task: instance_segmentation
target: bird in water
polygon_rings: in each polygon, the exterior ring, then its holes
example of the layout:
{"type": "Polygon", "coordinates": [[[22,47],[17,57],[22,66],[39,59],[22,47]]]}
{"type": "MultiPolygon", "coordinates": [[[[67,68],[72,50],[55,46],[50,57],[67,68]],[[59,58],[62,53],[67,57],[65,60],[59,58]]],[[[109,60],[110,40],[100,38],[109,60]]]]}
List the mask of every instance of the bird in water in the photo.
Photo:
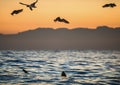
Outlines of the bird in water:
{"type": "Polygon", "coordinates": [[[25,5],[27,8],[28,6],[30,10],[31,10],[32,12],[33,8],[38,8],[35,6],[38,1],[39,0],[36,0],[36,1],[30,4],[25,4],[21,2],[18,4],[25,5]]]}
{"type": "Polygon", "coordinates": [[[69,24],[69,23],[66,19],[58,17],[55,19],[54,18],[54,22],[58,21],[59,22],[65,22],[63,23],[69,24]]]}
{"type": "Polygon", "coordinates": [[[103,8],[110,7],[112,8],[118,6],[114,3],[108,3],[110,4],[106,4],[102,6],[103,8]]]}
{"type": "Polygon", "coordinates": [[[62,70],[61,77],[67,77],[66,73],[63,71],[62,70]]]}
{"type": "Polygon", "coordinates": [[[24,9],[20,9],[18,10],[13,10],[11,14],[12,15],[21,13],[23,10],[24,9]]]}
{"type": "Polygon", "coordinates": [[[27,72],[24,68],[22,69],[24,73],[28,73],[28,70],[27,72]]]}

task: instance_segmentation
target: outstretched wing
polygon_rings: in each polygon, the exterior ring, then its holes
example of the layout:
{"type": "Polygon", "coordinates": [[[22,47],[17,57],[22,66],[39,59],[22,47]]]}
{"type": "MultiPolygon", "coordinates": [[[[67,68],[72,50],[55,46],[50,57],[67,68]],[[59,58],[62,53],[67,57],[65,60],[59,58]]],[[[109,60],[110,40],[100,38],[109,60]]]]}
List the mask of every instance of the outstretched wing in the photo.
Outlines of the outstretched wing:
{"type": "Polygon", "coordinates": [[[117,5],[114,3],[110,3],[110,7],[115,7],[117,5]]]}
{"type": "Polygon", "coordinates": [[[37,0],[33,3],[37,3],[39,1],[37,0]]]}
{"type": "Polygon", "coordinates": [[[15,14],[15,10],[13,11],[12,11],[11,15],[14,15],[15,14]]]}
{"type": "Polygon", "coordinates": [[[33,3],[35,4],[39,1],[37,0],[34,2],[33,3]]]}
{"type": "Polygon", "coordinates": [[[24,5],[28,6],[27,5],[29,4],[25,4],[21,2],[19,2],[19,4],[24,5]]]}
{"type": "Polygon", "coordinates": [[[19,12],[17,13],[19,13],[23,11],[23,9],[16,10],[19,12]]]}
{"type": "Polygon", "coordinates": [[[30,5],[35,8],[36,8],[35,4],[39,1],[37,0],[31,4],[30,5]]]}
{"type": "Polygon", "coordinates": [[[108,7],[109,7],[109,4],[106,4],[102,6],[103,8],[108,7]]]}
{"type": "Polygon", "coordinates": [[[62,19],[63,22],[69,24],[69,21],[65,20],[67,19],[62,19]]]}
{"type": "Polygon", "coordinates": [[[56,17],[58,18],[54,19],[54,22],[62,20],[59,18],[61,17],[56,17]]]}

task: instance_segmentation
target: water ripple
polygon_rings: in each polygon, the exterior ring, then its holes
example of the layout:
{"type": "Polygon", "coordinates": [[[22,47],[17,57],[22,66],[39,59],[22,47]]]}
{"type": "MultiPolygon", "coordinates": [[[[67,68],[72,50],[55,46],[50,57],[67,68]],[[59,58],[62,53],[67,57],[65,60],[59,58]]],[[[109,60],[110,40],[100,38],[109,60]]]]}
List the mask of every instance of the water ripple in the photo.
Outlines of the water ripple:
{"type": "Polygon", "coordinates": [[[0,51],[0,84],[21,84],[26,85],[31,84],[50,85],[97,85],[120,85],[120,51],[98,51],[88,50],[84,51],[72,50],[61,50],[57,51],[52,50],[30,51],[16,51],[10,50],[8,51],[0,51]],[[64,71],[65,71],[67,75],[67,78],[62,78],[61,76],[61,72],[64,71]],[[27,74],[23,72],[23,68],[27,70],[29,73],[27,74]]]}

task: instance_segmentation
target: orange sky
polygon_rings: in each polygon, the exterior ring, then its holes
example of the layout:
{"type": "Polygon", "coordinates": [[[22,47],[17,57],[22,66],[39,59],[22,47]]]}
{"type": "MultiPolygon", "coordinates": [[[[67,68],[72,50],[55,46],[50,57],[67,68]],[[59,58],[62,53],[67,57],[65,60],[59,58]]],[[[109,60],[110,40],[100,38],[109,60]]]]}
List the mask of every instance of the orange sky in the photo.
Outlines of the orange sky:
{"type": "Polygon", "coordinates": [[[48,27],[55,28],[59,28],[63,27],[70,28],[82,27],[95,28],[98,26],[106,25],[112,27],[120,27],[120,0],[39,0],[37,4],[36,3],[37,8],[36,8],[32,11],[29,10],[29,8],[19,4],[19,2],[28,3],[28,4],[35,1],[36,0],[0,0],[0,33],[7,34],[11,34],[16,33],[27,30],[34,29],[40,27],[44,27],[44,28],[48,27]],[[53,19],[59,16],[62,17],[66,19],[70,22],[70,24],[66,24],[57,22],[56,23],[52,20],[55,20],[53,19]],[[110,2],[114,3],[113,2],[117,4],[117,7],[113,8],[102,8],[102,4],[103,5],[107,3],[112,3],[110,2]],[[15,9],[23,9],[23,12],[17,15],[12,16],[12,15],[9,14],[15,9]]]}

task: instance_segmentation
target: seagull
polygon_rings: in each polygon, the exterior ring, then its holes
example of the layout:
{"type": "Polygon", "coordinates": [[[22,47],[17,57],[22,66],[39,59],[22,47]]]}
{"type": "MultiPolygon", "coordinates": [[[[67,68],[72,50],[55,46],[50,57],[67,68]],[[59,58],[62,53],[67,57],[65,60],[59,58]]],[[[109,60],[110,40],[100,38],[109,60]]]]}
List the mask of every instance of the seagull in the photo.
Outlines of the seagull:
{"type": "Polygon", "coordinates": [[[27,72],[24,68],[22,69],[24,73],[28,73],[28,70],[27,72]]]}
{"type": "Polygon", "coordinates": [[[58,21],[59,22],[65,22],[63,23],[69,24],[69,23],[66,19],[58,17],[55,19],[54,18],[54,22],[58,21]]]}
{"type": "Polygon", "coordinates": [[[67,77],[66,73],[63,71],[62,70],[61,77],[67,77]]]}
{"type": "Polygon", "coordinates": [[[26,7],[30,7],[29,8],[32,12],[33,8],[38,8],[34,5],[39,1],[37,0],[36,1],[30,4],[25,4],[21,2],[19,2],[19,4],[24,5],[26,5],[26,7]]]}
{"type": "Polygon", "coordinates": [[[18,9],[20,10],[13,10],[11,14],[11,15],[18,14],[24,10],[22,9],[18,9]]]}
{"type": "Polygon", "coordinates": [[[112,8],[116,6],[116,4],[114,3],[108,3],[110,4],[106,4],[102,6],[103,8],[110,7],[112,8]]]}

